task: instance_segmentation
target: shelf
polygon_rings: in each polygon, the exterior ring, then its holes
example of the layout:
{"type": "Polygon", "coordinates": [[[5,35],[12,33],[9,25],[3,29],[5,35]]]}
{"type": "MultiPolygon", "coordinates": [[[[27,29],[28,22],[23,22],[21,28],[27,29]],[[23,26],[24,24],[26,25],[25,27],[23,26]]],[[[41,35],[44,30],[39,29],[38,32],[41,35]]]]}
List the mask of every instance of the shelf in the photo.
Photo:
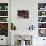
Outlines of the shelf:
{"type": "Polygon", "coordinates": [[[46,17],[46,15],[42,16],[37,16],[40,17],[46,17]]]}
{"type": "Polygon", "coordinates": [[[9,11],[7,10],[0,10],[1,11],[9,11]]]}
{"type": "Polygon", "coordinates": [[[1,23],[9,23],[7,22],[0,22],[1,23]]]}
{"type": "Polygon", "coordinates": [[[46,29],[46,28],[37,28],[40,29],[46,29]]]}
{"type": "Polygon", "coordinates": [[[46,10],[37,10],[40,11],[46,11],[46,10]]]}
{"type": "Polygon", "coordinates": [[[9,29],[8,25],[9,21],[8,20],[8,3],[0,3],[0,28],[1,32],[0,30],[0,35],[5,35],[6,39],[8,36],[8,27],[9,29]]]}
{"type": "Polygon", "coordinates": [[[46,22],[37,22],[40,23],[46,23],[46,22]]]}
{"type": "Polygon", "coordinates": [[[46,32],[46,3],[39,3],[38,6],[38,36],[41,37],[46,37],[45,30],[46,32]]]}
{"type": "Polygon", "coordinates": [[[0,16],[1,17],[9,17],[7,16],[0,16]]]}

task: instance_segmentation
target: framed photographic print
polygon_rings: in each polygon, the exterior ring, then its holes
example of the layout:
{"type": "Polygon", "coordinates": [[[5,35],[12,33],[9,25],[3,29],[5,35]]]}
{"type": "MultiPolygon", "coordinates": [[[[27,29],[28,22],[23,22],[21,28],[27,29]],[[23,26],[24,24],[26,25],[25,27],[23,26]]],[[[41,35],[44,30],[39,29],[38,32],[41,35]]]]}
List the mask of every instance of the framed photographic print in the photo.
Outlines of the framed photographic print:
{"type": "Polygon", "coordinates": [[[29,17],[29,11],[27,10],[18,10],[17,13],[17,18],[20,19],[28,19],[29,17]]]}

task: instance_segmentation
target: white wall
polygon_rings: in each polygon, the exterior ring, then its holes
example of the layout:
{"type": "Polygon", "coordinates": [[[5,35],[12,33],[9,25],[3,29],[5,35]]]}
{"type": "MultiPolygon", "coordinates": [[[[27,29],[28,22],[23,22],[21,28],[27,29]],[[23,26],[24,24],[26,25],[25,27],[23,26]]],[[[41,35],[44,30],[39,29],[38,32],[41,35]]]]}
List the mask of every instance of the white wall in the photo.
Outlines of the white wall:
{"type": "Polygon", "coordinates": [[[11,22],[13,22],[16,26],[17,30],[27,30],[30,25],[31,27],[32,23],[37,29],[37,24],[38,22],[37,17],[38,13],[37,9],[38,11],[38,3],[42,2],[41,3],[43,2],[44,4],[46,0],[11,0],[11,22]],[[18,19],[17,16],[17,11],[19,10],[29,10],[29,19],[18,19]]]}
{"type": "Polygon", "coordinates": [[[13,0],[11,1],[11,15],[13,16],[11,17],[12,22],[14,22],[15,25],[16,25],[17,30],[27,30],[29,28],[29,26],[31,26],[32,24],[36,26],[35,24],[32,23],[35,23],[36,22],[37,23],[36,21],[37,21],[37,16],[36,16],[38,14],[36,13],[37,11],[36,11],[37,10],[37,7],[36,7],[37,6],[37,2],[35,3],[35,2],[29,0],[13,0]],[[17,18],[17,12],[18,10],[29,10],[29,19],[19,19],[17,18]],[[36,19],[35,19],[36,18],[36,19]],[[33,19],[33,20],[32,19],[33,19]],[[36,21],[35,20],[36,20],[36,21]],[[35,21],[35,22],[34,21],[35,21]]]}
{"type": "MultiPolygon", "coordinates": [[[[19,33],[20,31],[19,30],[23,30],[23,33],[26,34],[27,33],[27,30],[29,26],[31,26],[33,24],[35,26],[35,30],[34,30],[36,33],[33,33],[33,36],[35,34],[35,36],[37,36],[37,33],[38,31],[37,31],[37,9],[39,8],[37,7],[37,0],[36,1],[35,0],[34,1],[33,0],[11,0],[11,19],[12,21],[11,22],[13,22],[16,26],[17,30],[16,30],[17,33],[19,33]],[[17,19],[17,10],[21,10],[22,9],[22,10],[25,9],[25,10],[29,10],[29,15],[30,16],[29,19],[17,19]],[[27,27],[25,28],[25,27],[27,27]],[[24,32],[25,31],[25,33],[24,32]],[[26,30],[26,31],[25,30],[26,30]]],[[[21,32],[22,33],[22,31],[21,32]]],[[[16,33],[15,33],[16,34],[16,33]]],[[[30,34],[30,33],[29,34],[30,34]]],[[[36,44],[37,44],[37,43],[36,44]]]]}
{"type": "MultiPolygon", "coordinates": [[[[29,26],[33,24],[35,27],[34,33],[35,32],[34,34],[33,32],[33,36],[35,36],[33,39],[33,46],[38,46],[38,43],[42,43],[43,45],[43,41],[41,39],[43,38],[38,38],[38,29],[37,31],[38,23],[38,17],[37,19],[38,15],[38,3],[45,3],[46,1],[46,0],[11,0],[11,22],[13,22],[17,29],[18,30],[16,30],[18,34],[19,30],[23,30],[23,32],[28,29],[29,26]],[[17,10],[22,10],[20,9],[24,10],[22,9],[29,10],[29,17],[30,15],[29,19],[17,19],[17,10]],[[36,38],[36,36],[37,36],[37,37],[36,38]],[[37,39],[37,40],[36,41],[36,39],[37,39]]],[[[26,32],[25,31],[25,33],[26,33],[26,32]]],[[[39,46],[40,46],[40,45],[39,44],[39,46]]]]}

